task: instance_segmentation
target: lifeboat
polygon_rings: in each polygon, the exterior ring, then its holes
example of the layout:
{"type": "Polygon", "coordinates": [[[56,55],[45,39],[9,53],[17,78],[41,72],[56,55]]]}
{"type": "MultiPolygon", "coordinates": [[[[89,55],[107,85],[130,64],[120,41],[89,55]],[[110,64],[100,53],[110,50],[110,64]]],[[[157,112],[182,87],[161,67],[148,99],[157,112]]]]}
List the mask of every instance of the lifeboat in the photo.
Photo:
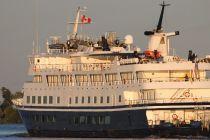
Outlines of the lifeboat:
{"type": "Polygon", "coordinates": [[[144,51],[145,56],[149,58],[156,59],[160,58],[161,56],[160,52],[156,51],[158,50],[150,51],[152,50],[148,50],[144,51]]]}

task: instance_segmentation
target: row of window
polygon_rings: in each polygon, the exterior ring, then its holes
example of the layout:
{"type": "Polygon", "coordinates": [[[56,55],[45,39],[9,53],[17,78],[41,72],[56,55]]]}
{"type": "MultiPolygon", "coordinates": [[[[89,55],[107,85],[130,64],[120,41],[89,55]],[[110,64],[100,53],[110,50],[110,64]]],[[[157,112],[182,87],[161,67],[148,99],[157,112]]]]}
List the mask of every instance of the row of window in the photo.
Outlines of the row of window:
{"type": "Polygon", "coordinates": [[[96,125],[107,125],[111,123],[111,117],[109,116],[77,116],[70,120],[69,121],[70,124],[81,125],[91,125],[89,124],[96,125]]]}
{"type": "MultiPolygon", "coordinates": [[[[110,74],[105,74],[103,77],[103,74],[90,74],[89,76],[85,74],[78,74],[74,76],[72,75],[48,75],[46,76],[47,82],[49,86],[57,86],[59,82],[64,86],[72,85],[73,81],[76,80],[74,81],[78,84],[76,85],[81,85],[81,83],[85,83],[90,82],[94,84],[95,83],[99,83],[103,82],[112,83],[118,81],[119,81],[117,74],[118,73],[108,73],[110,74]]],[[[139,80],[146,78],[146,79],[151,78],[157,78],[156,74],[160,74],[160,72],[157,72],[155,75],[155,72],[146,72],[138,71],[140,72],[136,72],[136,79],[139,80]]],[[[127,81],[132,81],[134,80],[134,76],[133,72],[121,72],[120,75],[121,80],[124,84],[127,81]]],[[[36,82],[41,83],[42,81],[42,76],[40,75],[34,75],[33,82],[36,82]]],[[[169,72],[167,71],[166,73],[165,71],[161,73],[161,77],[157,77],[160,78],[165,78],[169,77],[169,72]]],[[[180,76],[176,77],[172,76],[173,72],[171,72],[170,77],[173,78],[180,78],[180,76]]],[[[185,74],[187,72],[182,72],[181,75],[185,74]]],[[[183,77],[182,75],[181,77],[183,77]]]]}
{"type": "MultiPolygon", "coordinates": [[[[61,76],[55,75],[47,75],[46,78],[47,82],[49,86],[57,86],[59,82],[59,77],[61,85],[66,86],[71,85],[73,83],[73,79],[74,77],[71,75],[59,75],[61,76]]],[[[91,83],[102,82],[112,83],[113,82],[118,81],[117,78],[117,73],[113,73],[111,74],[105,74],[105,79],[107,80],[103,80],[103,75],[101,74],[91,74],[90,77],[90,81],[91,83]]],[[[79,74],[75,76],[75,80],[78,85],[81,85],[81,83],[84,83],[89,81],[88,76],[89,75],[79,74]]],[[[133,75],[130,71],[129,73],[121,73],[121,79],[124,80],[133,80],[133,75]]],[[[37,83],[41,83],[42,81],[42,76],[40,75],[34,75],[33,82],[37,83]]]]}
{"type": "MultiPolygon", "coordinates": [[[[53,104],[53,96],[28,96],[26,97],[27,99],[26,100],[27,104],[31,104],[29,103],[36,104],[53,104]]],[[[59,104],[60,102],[60,97],[57,97],[56,99],[56,103],[59,104]]]]}
{"type": "MultiPolygon", "coordinates": [[[[94,96],[91,100],[91,98],[89,95],[86,99],[84,96],[82,96],[80,102],[81,100],[82,105],[84,103],[91,103],[93,99],[93,103],[110,103],[110,97],[109,96],[105,97],[101,96],[101,97],[94,96]]],[[[76,104],[79,103],[79,97],[75,97],[74,99],[74,103],[76,104]]],[[[118,102],[121,102],[122,101],[122,97],[120,94],[118,97],[118,102]]],[[[69,98],[69,104],[72,104],[72,98],[69,98]]]]}
{"type": "MultiPolygon", "coordinates": [[[[74,102],[75,104],[82,103],[82,104],[85,103],[110,103],[110,96],[105,96],[107,97],[99,96],[101,97],[94,96],[92,99],[89,95],[86,99],[83,95],[79,101],[79,97],[78,96],[74,98],[74,102]]],[[[53,96],[27,96],[26,103],[27,101],[27,104],[53,104],[53,96]]],[[[118,102],[122,102],[122,97],[120,94],[118,97],[118,102]]],[[[60,97],[56,97],[56,103],[59,104],[60,102],[60,97]]],[[[69,99],[69,104],[72,104],[73,102],[71,96],[69,99]]]]}
{"type": "MultiPolygon", "coordinates": [[[[109,125],[111,122],[111,117],[106,115],[107,116],[103,116],[102,115],[98,116],[76,116],[72,118],[69,119],[69,124],[78,125],[109,125]]],[[[55,123],[56,121],[56,116],[54,115],[49,115],[37,114],[33,114],[35,115],[30,115],[30,119],[34,122],[47,123],[55,123]]]]}
{"type": "Polygon", "coordinates": [[[37,115],[31,115],[31,117],[32,121],[36,122],[49,123],[55,123],[56,121],[56,116],[52,115],[41,115],[35,114],[37,115]]]}

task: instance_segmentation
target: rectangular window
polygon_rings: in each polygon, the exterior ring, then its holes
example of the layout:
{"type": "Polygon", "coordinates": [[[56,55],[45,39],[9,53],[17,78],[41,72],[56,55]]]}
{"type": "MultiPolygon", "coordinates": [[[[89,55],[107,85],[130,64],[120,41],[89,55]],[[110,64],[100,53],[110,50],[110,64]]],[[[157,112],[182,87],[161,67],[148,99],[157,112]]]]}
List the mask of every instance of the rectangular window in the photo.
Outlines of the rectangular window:
{"type": "Polygon", "coordinates": [[[61,75],[61,84],[64,86],[68,86],[72,84],[72,75],[61,75]]]}
{"type": "Polygon", "coordinates": [[[92,120],[91,116],[87,116],[87,124],[91,124],[91,118],[92,120]]]}
{"type": "Polygon", "coordinates": [[[79,117],[74,117],[74,124],[79,124],[79,117]]]}
{"type": "Polygon", "coordinates": [[[41,83],[42,81],[42,76],[40,75],[34,75],[33,80],[34,83],[41,83]]]}
{"type": "Polygon", "coordinates": [[[46,116],[46,120],[48,123],[52,123],[55,122],[55,116],[51,115],[53,116],[49,115],[48,115],[46,116]]]}
{"type": "Polygon", "coordinates": [[[71,104],[71,98],[69,98],[69,104],[71,104]]]}
{"type": "Polygon", "coordinates": [[[36,97],[34,96],[32,96],[32,104],[35,104],[36,97]]]}
{"type": "Polygon", "coordinates": [[[48,86],[58,86],[58,75],[48,75],[46,76],[47,80],[48,86]]]}
{"type": "Polygon", "coordinates": [[[123,101],[122,100],[122,96],[120,94],[119,96],[119,102],[123,101]]]}
{"type": "Polygon", "coordinates": [[[83,105],[85,98],[84,100],[84,96],[83,95],[81,102],[83,105]]]}
{"type": "Polygon", "coordinates": [[[124,72],[119,75],[121,75],[121,79],[123,83],[123,84],[127,84],[131,82],[133,79],[134,81],[133,73],[131,72],[124,72]]]}
{"type": "Polygon", "coordinates": [[[89,95],[88,97],[88,103],[92,102],[91,101],[91,99],[89,95]]]}
{"type": "Polygon", "coordinates": [[[105,116],[105,124],[110,124],[111,120],[110,116],[105,116]]]}
{"type": "Polygon", "coordinates": [[[103,97],[101,95],[100,99],[100,103],[103,103],[103,97]]]}
{"type": "Polygon", "coordinates": [[[80,116],[80,122],[78,123],[82,124],[86,124],[86,117],[84,116],[80,116]]]}
{"type": "Polygon", "coordinates": [[[38,96],[38,104],[41,104],[41,96],[38,96]]]}
{"type": "Polygon", "coordinates": [[[75,75],[76,81],[78,86],[79,84],[79,86],[82,85],[83,85],[88,82],[88,76],[86,75],[75,75]]]}
{"type": "Polygon", "coordinates": [[[114,73],[110,74],[105,74],[106,82],[110,84],[114,84],[115,81],[117,81],[117,73],[114,73]]]}
{"type": "Polygon", "coordinates": [[[103,82],[103,75],[101,74],[92,74],[90,75],[91,83],[97,83],[95,84],[103,82]]]}
{"type": "Polygon", "coordinates": [[[43,115],[41,115],[41,122],[45,122],[45,116],[43,115]]]}
{"type": "Polygon", "coordinates": [[[98,124],[99,122],[99,117],[97,116],[92,116],[92,124],[98,124]]]}
{"type": "Polygon", "coordinates": [[[137,73],[136,71],[136,76],[137,80],[139,80],[139,82],[142,82],[140,80],[144,80],[142,79],[145,78],[144,72],[140,71],[138,71],[137,73]]]}
{"type": "Polygon", "coordinates": [[[105,124],[105,116],[99,116],[99,125],[101,125],[105,124]]]}
{"type": "Polygon", "coordinates": [[[78,101],[78,97],[75,97],[75,102],[77,105],[78,101]]]}
{"type": "Polygon", "coordinates": [[[107,96],[107,103],[110,103],[110,98],[111,97],[107,96]]]}
{"type": "Polygon", "coordinates": [[[30,104],[30,96],[27,96],[27,104],[30,104]]]}
{"type": "Polygon", "coordinates": [[[39,115],[34,115],[34,121],[39,122],[39,117],[40,119],[39,115]]]}
{"type": "Polygon", "coordinates": [[[60,97],[57,97],[57,104],[61,103],[60,102],[60,97]]]}
{"type": "Polygon", "coordinates": [[[97,97],[95,95],[94,99],[94,103],[97,103],[97,97]]]}
{"type": "Polygon", "coordinates": [[[43,104],[47,104],[47,96],[43,96],[43,104]]]}
{"type": "Polygon", "coordinates": [[[49,104],[53,104],[53,97],[51,96],[49,96],[49,104]]]}

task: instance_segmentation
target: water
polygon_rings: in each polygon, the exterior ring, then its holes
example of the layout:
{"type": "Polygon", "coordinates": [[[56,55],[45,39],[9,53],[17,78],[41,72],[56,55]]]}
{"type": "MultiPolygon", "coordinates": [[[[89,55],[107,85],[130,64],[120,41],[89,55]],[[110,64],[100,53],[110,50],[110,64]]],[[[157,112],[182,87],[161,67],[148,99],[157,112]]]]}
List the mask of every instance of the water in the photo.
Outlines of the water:
{"type": "MultiPolygon", "coordinates": [[[[53,140],[72,140],[92,140],[94,139],[92,138],[46,138],[30,137],[28,136],[27,131],[24,126],[25,125],[19,124],[10,124],[8,125],[0,125],[0,140],[53,140]]],[[[182,137],[177,136],[176,138],[179,139],[209,139],[209,138],[201,136],[193,137],[192,136],[182,137]]],[[[161,138],[157,136],[151,136],[142,139],[152,140],[155,139],[160,139],[165,140],[170,138],[161,138]]],[[[113,140],[112,138],[95,138],[94,140],[108,140],[112,139],[113,140]]],[[[122,139],[125,140],[132,140],[132,138],[127,138],[129,139],[122,139]]],[[[121,139],[117,139],[115,140],[119,140],[121,139]]],[[[173,138],[170,139],[174,139],[174,136],[173,138]]]]}

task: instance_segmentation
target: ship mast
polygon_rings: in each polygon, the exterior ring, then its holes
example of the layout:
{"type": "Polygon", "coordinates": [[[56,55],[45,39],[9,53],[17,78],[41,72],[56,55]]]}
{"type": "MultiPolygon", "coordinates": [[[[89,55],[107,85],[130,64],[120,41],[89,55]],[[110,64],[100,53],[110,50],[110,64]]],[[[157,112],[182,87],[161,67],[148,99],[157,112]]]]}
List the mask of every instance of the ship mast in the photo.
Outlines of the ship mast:
{"type": "Polygon", "coordinates": [[[78,7],[76,15],[74,22],[70,22],[69,24],[75,24],[73,26],[73,30],[71,35],[70,35],[72,39],[75,39],[77,35],[78,29],[78,24],[84,24],[81,22],[79,22],[80,18],[80,12],[85,11],[86,11],[87,8],[86,7],[80,8],[82,7],[78,7]]]}
{"type": "Polygon", "coordinates": [[[78,26],[79,19],[80,15],[80,11],[81,9],[82,8],[78,7],[77,12],[75,19],[74,25],[73,28],[72,37],[74,37],[75,38],[77,34],[78,26]]]}
{"type": "Polygon", "coordinates": [[[162,4],[159,5],[163,7],[162,8],[159,19],[157,27],[156,32],[158,32],[162,31],[162,23],[164,12],[165,6],[169,6],[171,4],[165,4],[164,0],[162,4]]]}
{"type": "Polygon", "coordinates": [[[161,55],[163,57],[169,55],[170,45],[169,41],[169,37],[179,35],[179,31],[171,32],[164,32],[163,29],[162,24],[164,13],[165,7],[171,5],[169,4],[165,4],[164,0],[162,4],[159,5],[162,7],[158,23],[156,29],[155,29],[152,31],[145,31],[144,34],[149,37],[148,50],[149,51],[158,51],[161,55]]]}

